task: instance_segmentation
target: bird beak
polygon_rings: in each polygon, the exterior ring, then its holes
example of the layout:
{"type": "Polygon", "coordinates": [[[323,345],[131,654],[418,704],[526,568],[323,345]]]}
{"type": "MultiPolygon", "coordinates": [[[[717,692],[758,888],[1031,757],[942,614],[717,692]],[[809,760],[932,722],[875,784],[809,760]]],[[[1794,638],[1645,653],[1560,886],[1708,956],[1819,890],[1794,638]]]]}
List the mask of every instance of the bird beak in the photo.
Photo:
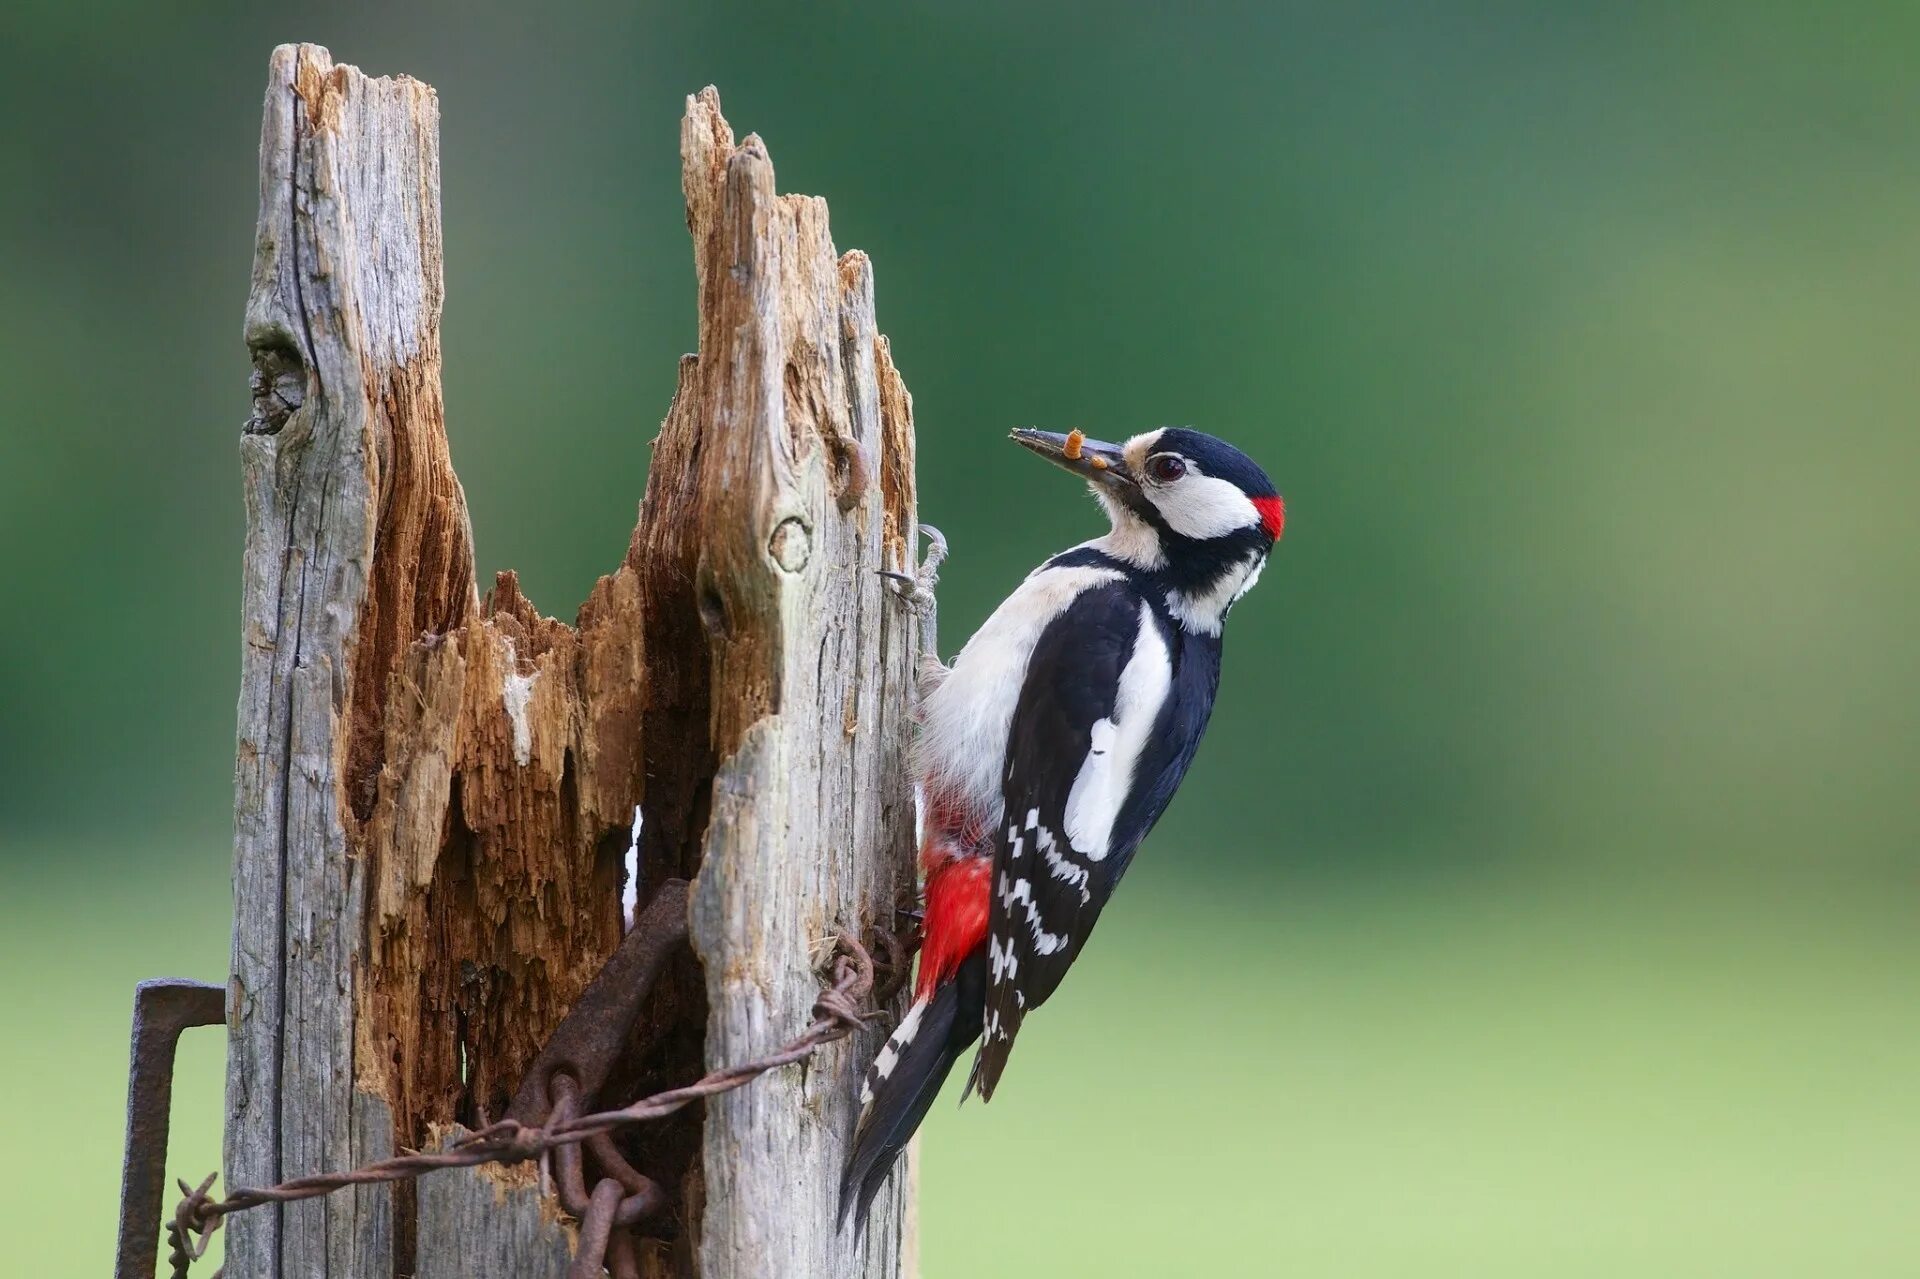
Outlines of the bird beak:
{"type": "Polygon", "coordinates": [[[1090,481],[1115,489],[1133,489],[1138,484],[1128,468],[1121,448],[1113,444],[1083,437],[1077,430],[1069,435],[1017,427],[1009,433],[1011,439],[1062,468],[1090,481]]]}

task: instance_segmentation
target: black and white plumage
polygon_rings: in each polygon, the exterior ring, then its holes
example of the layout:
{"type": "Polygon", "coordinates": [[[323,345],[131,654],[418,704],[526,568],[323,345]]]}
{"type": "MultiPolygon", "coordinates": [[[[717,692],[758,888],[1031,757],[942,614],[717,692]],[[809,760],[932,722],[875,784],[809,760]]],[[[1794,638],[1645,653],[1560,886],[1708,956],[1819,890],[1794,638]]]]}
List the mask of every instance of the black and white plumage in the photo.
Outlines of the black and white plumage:
{"type": "Polygon", "coordinates": [[[843,1188],[843,1210],[863,1212],[956,1059],[979,1037],[969,1088],[991,1098],[1024,1018],[1056,991],[1126,869],[1190,766],[1211,713],[1220,676],[1223,626],[1231,607],[1255,583],[1284,524],[1284,507],[1263,471],[1232,446],[1197,431],[1171,428],[1137,436],[1120,446],[1036,431],[1015,431],[1014,439],[1087,479],[1112,520],[1109,533],[1053,557],[1027,577],[926,689],[914,759],[926,814],[922,856],[927,882],[926,936],[915,1004],[868,1074],[866,1106],[843,1188]]]}
{"type": "Polygon", "coordinates": [[[1044,1002],[1057,989],[1146,833],[1164,809],[1200,741],[1218,682],[1219,637],[1187,635],[1132,581],[1124,577],[1086,589],[1042,633],[1012,721],[1003,789],[1004,816],[995,829],[988,943],[989,983],[981,1046],[970,1082],[990,1099],[1027,1010],[1044,1002]]]}

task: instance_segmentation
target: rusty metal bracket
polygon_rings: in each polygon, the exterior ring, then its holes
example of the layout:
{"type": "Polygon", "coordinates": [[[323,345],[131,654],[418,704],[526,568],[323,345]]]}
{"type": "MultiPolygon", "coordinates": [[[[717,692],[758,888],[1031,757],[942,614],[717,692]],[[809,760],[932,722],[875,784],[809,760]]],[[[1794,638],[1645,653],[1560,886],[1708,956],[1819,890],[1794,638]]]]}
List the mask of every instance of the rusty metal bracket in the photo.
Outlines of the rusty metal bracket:
{"type": "MultiPolygon", "coordinates": [[[[578,1241],[568,1279],[597,1279],[609,1269],[617,1279],[635,1274],[632,1237],[626,1228],[659,1211],[666,1203],[666,1193],[659,1183],[633,1169],[604,1133],[583,1143],[562,1145],[553,1151],[556,1189],[563,1207],[580,1221],[578,1241]],[[606,1173],[589,1190],[584,1156],[592,1152],[606,1173]]],[[[557,1101],[551,1122],[562,1123],[579,1117],[582,1101],[570,1075],[558,1070],[551,1077],[551,1089],[557,1101]]]]}
{"type": "Polygon", "coordinates": [[[505,1116],[526,1126],[544,1124],[555,1106],[549,1083],[556,1072],[565,1071],[577,1085],[583,1099],[590,1101],[598,1095],[631,1031],[645,998],[668,960],[688,939],[688,883],[683,880],[669,880],[660,887],[613,954],[553,1032],[545,1047],[529,1066],[505,1116]]]}
{"type": "MultiPolygon", "coordinates": [[[[526,1072],[505,1117],[523,1124],[552,1126],[578,1117],[599,1093],[631,1033],[645,999],[673,953],[687,942],[689,884],[671,879],[659,889],[616,950],[556,1028],[526,1072]]],[[[554,1150],[560,1204],[580,1221],[580,1235],[570,1275],[599,1277],[610,1264],[617,1279],[638,1274],[631,1237],[626,1227],[658,1211],[667,1197],[659,1184],[632,1168],[604,1132],[588,1140],[586,1150],[571,1142],[554,1150]],[[584,1156],[591,1152],[605,1173],[589,1186],[584,1156]]]]}
{"type": "Polygon", "coordinates": [[[164,1204],[169,1117],[176,1047],[180,1034],[189,1027],[220,1024],[225,1020],[226,988],[183,979],[158,979],[138,983],[135,993],[115,1279],[155,1279],[164,1204]]]}

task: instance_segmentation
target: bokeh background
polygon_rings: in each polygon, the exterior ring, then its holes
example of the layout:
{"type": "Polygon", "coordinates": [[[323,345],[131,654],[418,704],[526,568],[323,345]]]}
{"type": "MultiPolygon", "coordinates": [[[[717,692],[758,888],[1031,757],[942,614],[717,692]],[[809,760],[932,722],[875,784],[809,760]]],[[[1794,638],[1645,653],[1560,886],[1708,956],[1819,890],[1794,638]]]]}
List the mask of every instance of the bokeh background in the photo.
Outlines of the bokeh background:
{"type": "MultiPolygon", "coordinates": [[[[1111,435],[1177,422],[1226,434],[1263,460],[1290,501],[1289,532],[1259,589],[1235,612],[1222,703],[1196,769],[1061,999],[1031,1025],[1000,1101],[937,1111],[924,1144],[925,1275],[1910,1276],[1920,1272],[1920,802],[1920,429],[1920,91],[1913,6],[1539,5],[876,5],[27,3],[0,11],[0,527],[9,610],[0,630],[0,1224],[12,1274],[92,1277],[108,1270],[130,989],[137,977],[223,973],[241,518],[235,446],[248,401],[240,331],[255,212],[255,144],[267,52],[306,38],[375,73],[409,72],[438,86],[443,110],[449,427],[486,571],[511,565],[543,608],[566,617],[622,551],[695,308],[675,157],[682,96],[713,81],[736,128],[766,136],[784,189],[828,195],[838,244],[873,254],[882,322],[917,402],[925,512],[955,543],[942,612],[950,650],[1032,562],[1098,528],[1093,505],[1001,438],[1022,423],[1111,435]]],[[[195,1177],[218,1162],[219,1036],[201,1032],[183,1052],[174,1168],[195,1177]]]]}

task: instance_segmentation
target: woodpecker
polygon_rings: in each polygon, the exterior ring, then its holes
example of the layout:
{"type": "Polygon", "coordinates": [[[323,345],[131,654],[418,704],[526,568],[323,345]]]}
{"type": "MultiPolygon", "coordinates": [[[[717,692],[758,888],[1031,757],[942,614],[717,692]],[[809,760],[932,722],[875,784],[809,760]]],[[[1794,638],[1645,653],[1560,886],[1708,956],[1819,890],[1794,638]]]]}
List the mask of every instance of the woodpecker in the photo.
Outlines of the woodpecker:
{"type": "Polygon", "coordinates": [[[913,759],[922,806],[921,863],[925,881],[924,938],[913,1003],[866,1073],[853,1151],[841,1187],[841,1218],[860,1221],[960,1055],[979,1041],[965,1093],[992,1098],[1025,1015],[1052,995],[1082,947],[1113,890],[1184,776],[1207,725],[1218,687],[1224,623],[1231,608],[1256,582],[1285,524],[1284,503],[1261,468],[1226,442],[1190,429],[1166,427],[1114,444],[1036,430],[1013,430],[1012,439],[1085,480],[1111,520],[1110,532],[1047,559],[998,607],[947,668],[931,660],[922,671],[920,718],[913,759]]]}

